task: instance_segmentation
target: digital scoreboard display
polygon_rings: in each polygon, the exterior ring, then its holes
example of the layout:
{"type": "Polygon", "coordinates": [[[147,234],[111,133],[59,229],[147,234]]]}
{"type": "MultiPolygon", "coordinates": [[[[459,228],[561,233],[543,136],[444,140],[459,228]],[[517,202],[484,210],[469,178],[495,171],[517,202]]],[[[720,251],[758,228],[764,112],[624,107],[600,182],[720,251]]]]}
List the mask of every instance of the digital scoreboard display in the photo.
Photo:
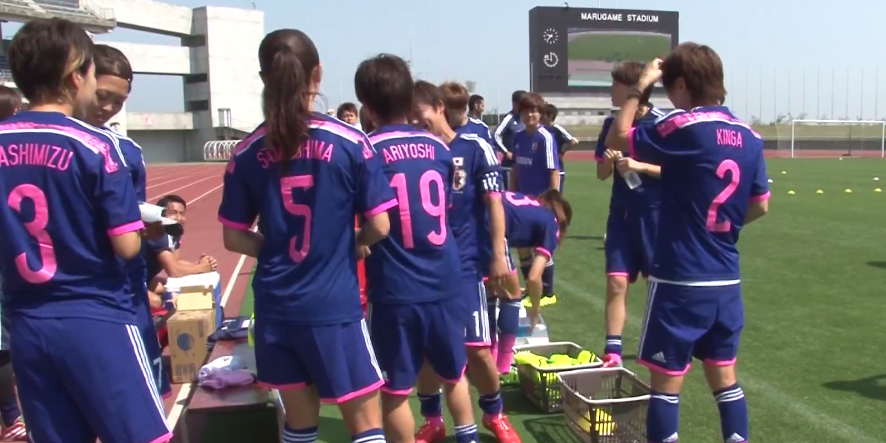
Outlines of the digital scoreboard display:
{"type": "Polygon", "coordinates": [[[597,92],[608,91],[611,87],[611,73],[614,67],[625,61],[649,62],[655,58],[665,56],[679,43],[679,13],[670,11],[623,10],[561,7],[536,7],[529,12],[530,64],[531,90],[539,93],[552,92],[597,92]]]}

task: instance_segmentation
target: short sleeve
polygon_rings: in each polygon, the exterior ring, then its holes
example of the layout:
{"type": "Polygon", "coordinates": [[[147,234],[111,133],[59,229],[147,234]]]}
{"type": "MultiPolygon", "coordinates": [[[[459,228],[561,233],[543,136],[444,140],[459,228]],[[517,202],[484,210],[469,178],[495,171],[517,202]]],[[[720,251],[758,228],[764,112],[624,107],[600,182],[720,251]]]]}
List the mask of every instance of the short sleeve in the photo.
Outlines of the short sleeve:
{"type": "Polygon", "coordinates": [[[598,163],[603,161],[606,148],[605,142],[614,119],[611,117],[609,117],[604,120],[604,122],[598,137],[595,152],[595,159],[598,163]]]}
{"type": "Polygon", "coordinates": [[[559,232],[559,226],[555,218],[551,217],[544,225],[541,231],[540,240],[540,244],[536,246],[535,251],[550,258],[551,258],[558,245],[560,233],[559,232]]]}
{"type": "Polygon", "coordinates": [[[357,162],[355,176],[357,188],[356,197],[356,211],[363,214],[368,218],[383,212],[397,205],[397,201],[383,171],[380,159],[368,138],[364,136],[360,143],[364,145],[360,149],[362,155],[356,157],[357,162]]]}
{"type": "Polygon", "coordinates": [[[477,138],[478,149],[474,151],[474,158],[472,163],[474,168],[473,178],[486,193],[500,193],[502,189],[500,166],[495,152],[491,145],[484,140],[477,138]]]}
{"type": "Polygon", "coordinates": [[[560,135],[562,137],[568,142],[571,142],[574,138],[564,127],[558,124],[554,124],[553,126],[554,128],[560,135]]]}
{"type": "Polygon", "coordinates": [[[770,197],[770,192],[768,184],[768,178],[765,159],[761,151],[758,156],[756,168],[754,175],[754,180],[752,184],[750,200],[752,202],[758,202],[768,200],[770,197]]]}
{"type": "MultiPolygon", "coordinates": [[[[139,230],[144,227],[130,173],[118,150],[105,145],[99,149],[103,156],[108,156],[93,163],[93,167],[98,169],[95,194],[96,198],[96,205],[109,236],[116,236],[139,230]]],[[[102,143],[98,139],[95,143],[102,143]]]]}
{"type": "Polygon", "coordinates": [[[686,113],[678,110],[655,120],[642,122],[633,127],[628,134],[628,149],[632,158],[654,158],[661,159],[672,156],[683,156],[696,154],[703,147],[697,138],[690,123],[692,118],[685,118],[686,113]]]}
{"type": "Polygon", "coordinates": [[[225,173],[222,200],[218,212],[218,220],[226,227],[245,231],[250,230],[258,214],[244,176],[250,173],[238,157],[233,157],[225,173]]]}
{"type": "Polygon", "coordinates": [[[552,170],[559,169],[559,156],[557,143],[552,132],[548,131],[547,128],[539,131],[542,135],[545,152],[545,164],[547,169],[552,170]]]}
{"type": "Polygon", "coordinates": [[[171,243],[171,239],[168,235],[164,235],[159,238],[155,239],[146,240],[143,242],[145,250],[153,256],[156,256],[162,252],[167,251],[173,251],[175,247],[171,243]]]}

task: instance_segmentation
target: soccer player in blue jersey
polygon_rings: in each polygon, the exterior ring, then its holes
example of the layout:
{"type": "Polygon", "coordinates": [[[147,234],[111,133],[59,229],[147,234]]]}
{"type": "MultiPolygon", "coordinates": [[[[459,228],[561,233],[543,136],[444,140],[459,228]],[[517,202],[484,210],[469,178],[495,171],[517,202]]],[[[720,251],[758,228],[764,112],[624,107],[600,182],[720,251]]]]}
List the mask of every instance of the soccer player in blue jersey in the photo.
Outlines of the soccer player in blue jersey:
{"type": "Polygon", "coordinates": [[[448,211],[452,202],[451,191],[456,172],[452,154],[446,144],[431,134],[407,124],[410,119],[416,118],[413,99],[415,85],[406,62],[397,56],[382,54],[361,62],[355,76],[356,96],[380,127],[370,136],[391,187],[396,189],[398,208],[391,222],[390,236],[373,247],[366,261],[370,327],[379,363],[385,377],[382,399],[385,433],[394,442],[414,440],[415,424],[408,400],[422,366],[427,363],[445,383],[448,406],[454,421],[457,443],[471,443],[479,440],[471,405],[468,383],[463,376],[467,359],[464,343],[465,311],[461,284],[452,284],[460,270],[458,245],[452,231],[448,211]]]}
{"type": "MultiPolygon", "coordinates": [[[[501,288],[510,277],[517,277],[510,270],[505,233],[505,217],[501,197],[501,180],[500,167],[493,147],[479,135],[471,133],[458,133],[452,126],[465,122],[469,93],[463,85],[453,82],[444,83],[439,88],[427,82],[418,81],[415,88],[415,98],[424,126],[448,145],[452,153],[455,171],[452,187],[452,206],[448,209],[450,226],[458,248],[461,276],[461,296],[465,304],[464,339],[471,380],[479,392],[479,406],[484,412],[483,422],[500,443],[519,443],[521,439],[502,412],[503,406],[496,363],[490,350],[492,339],[487,314],[487,295],[482,276],[490,276],[492,288],[501,288]]],[[[426,364],[419,377],[418,388],[421,411],[425,421],[416,435],[416,443],[435,443],[445,441],[445,428],[442,416],[441,385],[430,368],[426,364]]],[[[519,282],[514,280],[510,293],[519,298],[519,282]]]]}
{"type": "Polygon", "coordinates": [[[558,110],[556,106],[552,104],[546,104],[542,117],[542,124],[550,130],[554,137],[557,146],[559,166],[559,191],[563,193],[566,176],[566,172],[564,158],[565,153],[570,150],[580,142],[574,137],[562,126],[554,122],[558,114],[558,110]]]}
{"type": "MultiPolygon", "coordinates": [[[[607,117],[598,139],[595,154],[597,161],[597,177],[601,180],[613,179],[605,244],[607,287],[606,291],[607,297],[605,320],[606,340],[603,359],[606,366],[617,366],[622,364],[622,335],[627,316],[626,299],[629,284],[634,283],[640,274],[648,276],[652,263],[653,248],[655,243],[660,195],[660,167],[647,159],[635,159],[616,150],[607,148],[605,141],[613,121],[613,117],[607,117]],[[641,179],[641,185],[631,190],[623,177],[631,170],[641,179]]],[[[611,97],[613,106],[622,106],[632,88],[638,81],[644,65],[637,62],[626,62],[613,69],[611,97]]],[[[648,104],[655,85],[649,85],[640,98],[641,104],[633,119],[634,125],[651,124],[665,113],[648,104]]]]}
{"type": "Polygon", "coordinates": [[[92,41],[81,27],[62,19],[36,19],[22,26],[10,45],[9,58],[14,81],[30,103],[30,111],[21,112],[0,124],[0,193],[5,204],[0,207],[0,229],[5,235],[0,247],[0,267],[3,283],[3,315],[11,319],[12,357],[22,405],[32,441],[44,443],[93,443],[97,438],[106,443],[164,442],[172,438],[138,328],[127,273],[117,257],[131,261],[140,253],[142,221],[130,175],[111,135],[76,118],[87,117],[95,100],[96,86],[92,41]]]}
{"type": "Polygon", "coordinates": [[[476,94],[474,94],[469,97],[468,110],[468,117],[477,120],[482,121],[482,117],[485,111],[485,100],[483,96],[476,94]]]}
{"type": "MultiPolygon", "coordinates": [[[[123,53],[117,49],[106,45],[95,45],[93,55],[95,66],[96,86],[96,104],[87,121],[94,126],[112,131],[106,126],[109,120],[120,112],[130,93],[133,76],[131,65],[123,53]]],[[[162,357],[162,349],[159,342],[149,303],[147,285],[147,268],[144,255],[139,256],[125,263],[129,278],[138,325],[160,394],[165,398],[172,394],[168,374],[163,372],[162,357]]],[[[131,177],[138,201],[143,202],[147,201],[146,188],[146,169],[141,147],[134,140],[114,132],[115,139],[119,141],[119,147],[131,177]]],[[[161,232],[160,237],[166,238],[161,232]]]]}
{"type": "MultiPolygon", "coordinates": [[[[554,252],[571,223],[572,215],[571,206],[556,189],[550,189],[535,197],[513,192],[506,192],[504,200],[506,219],[506,235],[510,246],[519,249],[528,249],[534,253],[528,265],[525,279],[527,296],[532,303],[528,313],[533,326],[537,325],[541,298],[544,293],[543,275],[549,267],[554,252]]],[[[513,360],[513,349],[509,357],[513,360]]]]}
{"type": "Polygon", "coordinates": [[[395,198],[380,169],[377,156],[364,133],[336,119],[309,110],[320,89],[322,69],[316,47],[305,33],[290,28],[268,33],[259,46],[260,75],[264,83],[263,102],[265,122],[237,146],[225,173],[223,197],[219,210],[226,250],[258,258],[252,287],[255,295],[255,352],[258,382],[280,390],[286,413],[283,442],[316,442],[320,401],[337,404],[355,443],[384,443],[377,391],[383,383],[361,308],[357,272],[357,252],[386,237],[389,229],[388,209],[396,205],[395,198]],[[355,236],[355,212],[366,216],[361,229],[355,236]],[[250,230],[258,218],[258,233],[250,230]]]}
{"type": "Polygon", "coordinates": [[[650,369],[652,390],[647,419],[647,432],[650,443],[678,442],[679,396],[684,378],[693,357],[703,361],[706,378],[717,403],[721,420],[722,438],[729,443],[749,442],[748,414],[745,396],[737,381],[735,364],[744,317],[740,286],[739,257],[737,243],[741,229],[767,213],[769,196],[762,138],[723,105],[726,96],[722,61],[710,47],[691,43],[682,43],[664,61],[656,60],[647,66],[630,92],[607,138],[607,147],[634,153],[633,158],[651,157],[659,160],[662,169],[660,219],[651,274],[645,325],[640,344],[639,362],[650,369]],[[660,79],[677,110],[657,119],[653,124],[632,127],[632,120],[639,107],[643,91],[660,79]]]}
{"type": "Polygon", "coordinates": [[[502,155],[502,165],[505,175],[503,183],[506,188],[510,185],[510,180],[509,176],[514,163],[513,146],[513,139],[517,132],[523,130],[525,126],[521,119],[518,107],[520,100],[527,92],[522,90],[513,91],[511,98],[512,108],[504,117],[499,124],[494,133],[493,138],[495,145],[502,155]]]}

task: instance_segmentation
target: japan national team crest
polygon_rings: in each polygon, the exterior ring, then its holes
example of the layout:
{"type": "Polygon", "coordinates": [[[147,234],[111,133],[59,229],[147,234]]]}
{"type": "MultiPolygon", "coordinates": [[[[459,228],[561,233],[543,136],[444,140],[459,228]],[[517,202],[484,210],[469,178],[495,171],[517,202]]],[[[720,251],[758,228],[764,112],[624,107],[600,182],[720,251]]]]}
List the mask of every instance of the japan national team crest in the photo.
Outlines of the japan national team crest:
{"type": "Polygon", "coordinates": [[[462,190],[466,184],[467,174],[463,167],[464,165],[464,159],[461,157],[454,157],[453,160],[455,168],[453,190],[458,191],[462,190]]]}

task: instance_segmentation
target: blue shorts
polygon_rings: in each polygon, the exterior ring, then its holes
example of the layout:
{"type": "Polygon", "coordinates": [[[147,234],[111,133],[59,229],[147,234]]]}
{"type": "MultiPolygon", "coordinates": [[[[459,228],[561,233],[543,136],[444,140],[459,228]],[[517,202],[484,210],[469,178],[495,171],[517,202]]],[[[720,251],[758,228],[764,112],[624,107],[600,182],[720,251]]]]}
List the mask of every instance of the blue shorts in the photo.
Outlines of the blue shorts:
{"type": "Polygon", "coordinates": [[[423,363],[427,361],[439,377],[445,382],[453,384],[461,380],[467,363],[467,359],[464,341],[465,307],[461,297],[440,301],[414,304],[394,305],[371,304],[369,315],[373,341],[376,345],[379,364],[385,379],[384,392],[396,395],[408,395],[412,391],[423,363]]]}
{"type": "Polygon", "coordinates": [[[103,443],[147,443],[167,441],[173,436],[167,423],[163,403],[158,393],[138,326],[80,318],[47,319],[18,316],[13,319],[11,332],[16,338],[12,343],[13,369],[15,373],[22,407],[32,441],[43,443],[94,443],[98,437],[103,443]]]}
{"type": "Polygon", "coordinates": [[[744,315],[740,284],[733,284],[725,286],[688,286],[660,282],[650,278],[645,325],[641,337],[638,363],[647,366],[650,370],[676,376],[685,374],[689,370],[693,356],[709,365],[732,366],[736,360],[741,331],[744,325],[744,315]]]}
{"type": "Polygon", "coordinates": [[[607,275],[626,276],[630,282],[635,282],[640,274],[647,277],[651,269],[658,222],[658,208],[650,208],[631,212],[618,210],[610,213],[607,223],[607,235],[605,244],[606,266],[607,275]]]}
{"type": "MultiPolygon", "coordinates": [[[[136,312],[136,325],[140,332],[142,340],[144,344],[147,356],[152,368],[153,378],[156,384],[161,397],[166,398],[172,395],[171,386],[169,376],[164,370],[162,355],[162,349],[160,345],[148,298],[146,283],[142,282],[140,286],[144,289],[140,291],[136,290],[133,296],[133,307],[136,312]]],[[[131,282],[133,289],[137,289],[134,282],[131,282]]]]}
{"type": "Polygon", "coordinates": [[[255,353],[258,383],[267,387],[282,390],[301,389],[313,384],[324,403],[342,403],[375,391],[383,385],[382,377],[369,336],[365,320],[361,320],[343,324],[311,326],[294,324],[283,320],[256,318],[254,330],[255,353]]]}
{"type": "Polygon", "coordinates": [[[461,285],[466,305],[466,317],[464,339],[464,345],[472,347],[487,347],[491,345],[491,340],[489,320],[487,308],[487,296],[484,282],[470,279],[464,279],[461,285]]]}

